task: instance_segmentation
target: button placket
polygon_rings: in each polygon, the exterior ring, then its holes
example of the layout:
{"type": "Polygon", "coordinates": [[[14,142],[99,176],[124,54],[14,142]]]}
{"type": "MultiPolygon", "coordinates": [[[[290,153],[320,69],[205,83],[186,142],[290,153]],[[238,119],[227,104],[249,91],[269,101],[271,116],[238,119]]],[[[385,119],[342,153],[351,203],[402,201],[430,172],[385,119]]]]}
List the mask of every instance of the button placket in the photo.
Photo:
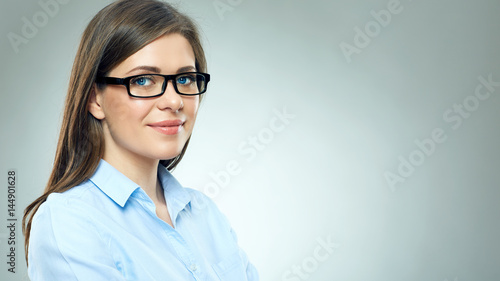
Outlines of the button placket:
{"type": "Polygon", "coordinates": [[[194,264],[189,265],[191,266],[189,267],[192,272],[196,272],[198,268],[196,264],[192,263],[194,264]]]}
{"type": "Polygon", "coordinates": [[[162,220],[157,217],[156,212],[156,207],[149,197],[144,193],[138,193],[136,199],[145,210],[158,220],[162,228],[165,232],[166,238],[174,249],[180,259],[184,264],[188,270],[192,273],[196,281],[204,280],[205,276],[199,265],[195,260],[194,254],[182,235],[178,232],[176,228],[173,228],[162,220]]]}
{"type": "Polygon", "coordinates": [[[183,262],[187,270],[192,273],[193,277],[197,280],[205,280],[203,270],[200,268],[195,254],[182,235],[175,229],[171,229],[166,233],[169,243],[172,245],[181,261],[183,262]]]}

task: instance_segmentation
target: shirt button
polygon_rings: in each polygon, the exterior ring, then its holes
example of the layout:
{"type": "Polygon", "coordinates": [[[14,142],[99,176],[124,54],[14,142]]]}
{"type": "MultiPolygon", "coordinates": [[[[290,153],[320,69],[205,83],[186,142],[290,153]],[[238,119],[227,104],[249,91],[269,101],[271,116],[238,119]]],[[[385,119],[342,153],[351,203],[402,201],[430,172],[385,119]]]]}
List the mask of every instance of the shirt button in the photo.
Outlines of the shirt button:
{"type": "Polygon", "coordinates": [[[191,272],[192,271],[196,271],[197,269],[197,268],[196,264],[191,264],[190,267],[191,272]]]}

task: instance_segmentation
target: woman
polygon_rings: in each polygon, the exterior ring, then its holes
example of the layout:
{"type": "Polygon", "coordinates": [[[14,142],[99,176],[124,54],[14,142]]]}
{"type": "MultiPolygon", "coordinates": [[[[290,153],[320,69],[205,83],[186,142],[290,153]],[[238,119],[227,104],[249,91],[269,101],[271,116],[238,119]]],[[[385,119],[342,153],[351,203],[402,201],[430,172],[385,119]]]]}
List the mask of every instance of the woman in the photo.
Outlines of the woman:
{"type": "Polygon", "coordinates": [[[196,118],[198,107],[210,78],[206,72],[206,62],[197,31],[191,20],[167,4],[156,0],[122,0],[111,4],[102,10],[93,18],[84,32],[73,67],[53,170],[44,194],[27,207],[23,221],[28,272],[31,280],[217,280],[258,280],[257,272],[237,245],[236,238],[228,222],[209,198],[194,190],[183,188],[169,172],[178,164],[186,150],[196,118]]]}

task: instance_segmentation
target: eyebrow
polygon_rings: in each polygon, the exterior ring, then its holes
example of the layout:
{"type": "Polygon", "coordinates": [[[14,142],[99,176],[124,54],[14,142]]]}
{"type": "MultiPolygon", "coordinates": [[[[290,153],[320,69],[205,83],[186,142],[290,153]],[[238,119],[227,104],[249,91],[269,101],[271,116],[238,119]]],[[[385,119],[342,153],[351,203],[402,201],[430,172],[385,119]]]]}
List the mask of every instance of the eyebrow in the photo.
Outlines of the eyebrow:
{"type": "Polygon", "coordinates": [[[177,73],[187,72],[192,71],[196,71],[196,68],[193,66],[186,66],[179,68],[177,71],[177,73]]]}
{"type": "MultiPolygon", "coordinates": [[[[137,70],[145,70],[149,72],[156,73],[161,73],[160,68],[153,66],[141,65],[143,66],[138,66],[132,69],[125,74],[128,74],[137,70]]],[[[177,73],[187,72],[192,71],[196,71],[196,68],[193,66],[186,66],[179,68],[177,71],[177,73]]]]}
{"type": "Polygon", "coordinates": [[[160,73],[160,69],[159,68],[154,66],[150,66],[142,65],[143,66],[138,66],[132,69],[125,74],[128,74],[134,71],[139,70],[144,70],[155,73],[160,73]]]}

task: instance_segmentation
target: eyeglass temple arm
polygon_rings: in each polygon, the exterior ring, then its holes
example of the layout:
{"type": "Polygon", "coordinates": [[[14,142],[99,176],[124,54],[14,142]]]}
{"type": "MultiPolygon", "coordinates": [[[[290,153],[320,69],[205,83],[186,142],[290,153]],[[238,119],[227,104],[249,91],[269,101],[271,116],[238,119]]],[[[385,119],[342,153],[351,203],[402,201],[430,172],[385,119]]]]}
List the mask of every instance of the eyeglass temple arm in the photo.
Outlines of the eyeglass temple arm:
{"type": "Polygon", "coordinates": [[[122,78],[108,77],[97,77],[96,80],[97,83],[115,84],[118,85],[124,85],[125,83],[126,78],[122,78]]]}

